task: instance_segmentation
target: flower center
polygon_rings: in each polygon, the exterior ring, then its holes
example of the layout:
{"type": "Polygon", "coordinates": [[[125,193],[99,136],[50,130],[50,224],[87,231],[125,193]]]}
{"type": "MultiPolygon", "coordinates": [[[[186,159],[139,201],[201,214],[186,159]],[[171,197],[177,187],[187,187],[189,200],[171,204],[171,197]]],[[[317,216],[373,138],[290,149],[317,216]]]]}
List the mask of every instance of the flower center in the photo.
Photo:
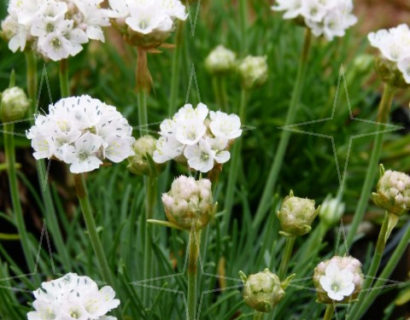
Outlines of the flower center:
{"type": "Polygon", "coordinates": [[[333,284],[332,282],[331,288],[334,292],[338,292],[340,289],[340,285],[338,283],[334,282],[333,284]]]}

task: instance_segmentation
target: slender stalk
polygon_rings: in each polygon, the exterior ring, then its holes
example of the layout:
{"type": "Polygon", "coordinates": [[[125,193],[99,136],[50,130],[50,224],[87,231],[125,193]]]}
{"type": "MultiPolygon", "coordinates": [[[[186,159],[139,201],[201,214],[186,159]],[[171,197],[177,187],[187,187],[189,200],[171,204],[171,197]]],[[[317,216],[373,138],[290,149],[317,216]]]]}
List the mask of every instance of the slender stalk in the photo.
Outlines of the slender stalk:
{"type": "Polygon", "coordinates": [[[148,120],[147,103],[148,93],[144,90],[142,90],[142,91],[138,93],[138,102],[139,108],[138,106],[139,123],[139,127],[140,135],[142,136],[148,133],[148,120]]]}
{"type": "Polygon", "coordinates": [[[346,238],[347,250],[351,247],[359,225],[363,218],[374,183],[376,176],[381,153],[384,134],[383,130],[390,114],[391,107],[396,89],[389,84],[385,84],[383,96],[378,111],[377,121],[379,123],[372,150],[364,183],[362,189],[359,201],[353,216],[353,220],[346,238]]]}
{"type": "Polygon", "coordinates": [[[221,92],[219,91],[221,90],[219,80],[219,76],[217,75],[213,75],[212,78],[212,85],[215,98],[215,101],[218,108],[222,106],[221,92]]]}
{"type": "MultiPolygon", "coordinates": [[[[46,175],[46,168],[44,160],[36,161],[36,165],[41,192],[45,207],[45,213],[46,221],[56,248],[65,267],[69,270],[71,269],[71,260],[64,242],[57,218],[49,185],[42,180],[46,175]]],[[[37,100],[37,87],[38,83],[37,76],[37,63],[36,56],[31,52],[26,52],[27,74],[27,89],[29,97],[31,101],[31,106],[29,112],[29,117],[32,117],[35,111],[37,100]]]]}
{"type": "Polygon", "coordinates": [[[390,214],[386,212],[378,238],[376,245],[374,254],[368,271],[366,275],[366,279],[362,288],[362,291],[359,296],[358,301],[352,310],[353,315],[360,308],[361,302],[365,297],[367,295],[367,291],[371,286],[375,278],[382,259],[384,250],[389,236],[397,221],[394,217],[396,216],[390,214]],[[394,221],[391,223],[392,217],[393,217],[394,221]]]}
{"type": "Polygon", "coordinates": [[[35,268],[34,256],[30,249],[30,244],[24,220],[23,212],[21,207],[15,163],[16,161],[15,157],[14,134],[14,124],[10,123],[4,123],[4,143],[5,153],[8,169],[8,174],[10,191],[12,203],[13,211],[23,251],[24,256],[28,267],[30,272],[34,272],[35,268]]]}
{"type": "Polygon", "coordinates": [[[74,175],[74,179],[77,198],[78,198],[83,215],[86,226],[90,239],[93,249],[97,259],[101,275],[103,276],[104,281],[110,285],[115,288],[115,283],[114,278],[112,274],[106,257],[105,252],[98,235],[97,229],[92,210],[89,198],[85,180],[84,176],[82,174],[78,175],[74,175]]]}
{"type": "Polygon", "coordinates": [[[348,315],[346,319],[351,320],[359,320],[383,289],[383,285],[388,279],[391,275],[402,257],[404,253],[407,249],[410,242],[410,224],[407,224],[405,232],[399,243],[384,269],[380,274],[377,280],[374,284],[372,288],[363,296],[363,300],[359,301],[360,303],[359,307],[355,310],[353,309],[348,315]]]}
{"type": "Polygon", "coordinates": [[[285,248],[283,254],[280,265],[278,275],[280,279],[284,279],[287,273],[289,262],[292,255],[293,249],[295,243],[296,237],[292,236],[293,237],[287,237],[286,242],[285,248]]]}
{"type": "Polygon", "coordinates": [[[240,8],[240,20],[241,40],[241,50],[242,54],[245,54],[247,50],[247,29],[248,11],[248,7],[247,0],[240,0],[239,4],[240,8]]]}
{"type": "Polygon", "coordinates": [[[334,317],[333,316],[335,309],[333,304],[328,304],[326,308],[325,314],[324,315],[323,320],[330,320],[334,317]]]}
{"type": "MultiPolygon", "coordinates": [[[[232,161],[230,167],[227,186],[226,194],[224,203],[225,207],[225,213],[223,217],[223,234],[226,234],[227,230],[228,230],[231,213],[234,201],[235,189],[239,168],[240,162],[242,145],[242,141],[240,139],[234,143],[232,154],[232,161]]],[[[239,110],[240,119],[242,124],[245,122],[245,115],[247,100],[247,91],[244,89],[242,89],[241,94],[241,100],[239,110]]]]}
{"type": "Polygon", "coordinates": [[[257,312],[254,313],[253,320],[262,320],[264,315],[263,313],[255,311],[257,312]]]}
{"type": "Polygon", "coordinates": [[[178,22],[176,33],[176,45],[173,56],[172,60],[171,81],[170,88],[169,113],[168,111],[170,117],[175,113],[179,86],[180,84],[180,78],[181,70],[180,70],[182,50],[183,40],[183,36],[184,34],[183,29],[185,24],[181,22],[178,22]]]}
{"type": "MultiPolygon", "coordinates": [[[[269,208],[269,204],[273,190],[277,181],[291,134],[291,132],[287,130],[282,130],[281,136],[278,148],[267,179],[262,197],[259,203],[253,224],[253,228],[257,228],[263,220],[264,216],[269,208]]],[[[298,108],[305,78],[308,58],[311,45],[311,32],[309,28],[306,28],[303,50],[300,58],[297,77],[293,91],[291,100],[286,119],[285,125],[288,125],[294,122],[298,108]]]]}
{"type": "Polygon", "coordinates": [[[187,320],[196,320],[197,292],[198,262],[200,243],[200,231],[192,229],[189,234],[189,246],[188,267],[187,271],[188,285],[188,292],[187,297],[188,301],[187,320]]]}
{"type": "Polygon", "coordinates": [[[60,90],[61,96],[62,98],[67,97],[70,95],[69,77],[68,72],[68,59],[64,59],[59,62],[59,72],[60,90]]]}

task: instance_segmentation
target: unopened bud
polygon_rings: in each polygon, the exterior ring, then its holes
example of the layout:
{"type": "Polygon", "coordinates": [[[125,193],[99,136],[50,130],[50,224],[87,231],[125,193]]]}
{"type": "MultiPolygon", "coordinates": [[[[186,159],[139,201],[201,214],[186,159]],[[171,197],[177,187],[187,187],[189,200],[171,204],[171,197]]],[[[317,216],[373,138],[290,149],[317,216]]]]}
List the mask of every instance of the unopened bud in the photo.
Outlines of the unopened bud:
{"type": "Polygon", "coordinates": [[[397,63],[380,57],[376,59],[376,70],[381,78],[384,82],[389,84],[394,87],[399,88],[405,88],[410,85],[404,80],[403,74],[398,68],[397,63]]]}
{"type": "Polygon", "coordinates": [[[1,120],[4,122],[11,122],[23,119],[29,108],[30,102],[25,93],[21,88],[15,87],[7,89],[2,93],[1,98],[0,110],[1,120]]]}
{"type": "Polygon", "coordinates": [[[343,215],[345,208],[345,204],[342,202],[337,198],[332,198],[328,196],[321,205],[319,210],[319,214],[320,218],[325,224],[326,226],[331,227],[338,223],[343,215]]]}
{"type": "Polygon", "coordinates": [[[240,76],[241,76],[242,82],[243,87],[247,89],[252,89],[250,88],[261,86],[267,82],[268,76],[268,71],[267,58],[266,56],[258,57],[252,56],[248,56],[241,62],[238,68],[240,76]]]}
{"type": "Polygon", "coordinates": [[[155,175],[158,168],[158,165],[153,162],[152,159],[156,146],[156,139],[149,135],[145,135],[135,141],[133,145],[134,155],[127,160],[129,160],[128,169],[133,173],[139,175],[155,175]]]}
{"type": "Polygon", "coordinates": [[[265,269],[264,271],[247,276],[240,271],[240,275],[244,284],[243,293],[243,297],[246,304],[252,308],[260,312],[270,312],[279,302],[285,296],[285,290],[293,276],[291,276],[282,282],[276,274],[272,273],[269,269],[265,269]]]}
{"type": "Polygon", "coordinates": [[[314,272],[313,281],[316,288],[318,300],[320,302],[328,304],[333,303],[347,303],[357,298],[362,288],[364,282],[364,278],[360,261],[350,256],[346,257],[335,256],[330,259],[322,262],[315,268],[314,272]]]}
{"type": "Polygon", "coordinates": [[[214,215],[215,213],[216,205],[213,201],[211,182],[207,179],[196,180],[192,177],[181,176],[176,178],[172,184],[170,192],[162,194],[162,200],[168,220],[172,223],[183,229],[190,230],[194,229],[198,230],[206,226],[214,215]]]}
{"type": "Polygon", "coordinates": [[[410,210],[410,176],[404,173],[396,171],[389,170],[385,171],[382,168],[382,175],[378,182],[376,192],[371,195],[375,204],[389,212],[399,216],[405,213],[410,210]]]}
{"type": "Polygon", "coordinates": [[[278,218],[280,222],[281,226],[282,233],[287,236],[300,236],[308,233],[311,229],[311,225],[318,213],[318,211],[315,207],[315,201],[305,198],[294,197],[292,190],[289,196],[286,197],[283,202],[280,209],[277,213],[278,218]]]}
{"type": "Polygon", "coordinates": [[[236,54],[232,51],[228,49],[221,45],[219,45],[210,53],[206,59],[205,64],[207,70],[212,74],[220,74],[227,73],[231,71],[235,68],[236,60],[236,54]]]}

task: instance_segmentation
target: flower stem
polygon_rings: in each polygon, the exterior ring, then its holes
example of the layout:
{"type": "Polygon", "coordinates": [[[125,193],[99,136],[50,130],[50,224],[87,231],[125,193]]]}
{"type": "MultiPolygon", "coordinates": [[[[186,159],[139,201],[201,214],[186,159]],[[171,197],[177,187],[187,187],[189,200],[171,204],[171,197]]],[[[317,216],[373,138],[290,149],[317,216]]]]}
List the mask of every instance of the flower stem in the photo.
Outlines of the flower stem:
{"type": "Polygon", "coordinates": [[[352,314],[355,314],[358,309],[360,309],[361,301],[367,296],[367,292],[376,277],[377,271],[380,265],[385,247],[390,234],[392,230],[396,224],[398,220],[397,216],[393,214],[386,212],[378,238],[373,257],[368,271],[366,275],[366,279],[364,283],[359,296],[358,301],[352,310],[352,314]]]}
{"type": "Polygon", "coordinates": [[[183,39],[184,32],[183,31],[185,24],[179,21],[177,25],[176,36],[176,46],[173,54],[172,63],[171,77],[170,92],[169,107],[168,112],[170,117],[175,113],[176,109],[177,99],[180,82],[180,78],[181,70],[180,72],[181,59],[183,39]]]}
{"type": "Polygon", "coordinates": [[[8,172],[9,184],[11,196],[13,211],[18,231],[20,238],[24,256],[28,267],[30,272],[35,272],[35,266],[34,257],[30,249],[30,244],[24,220],[23,212],[21,207],[19,191],[15,163],[16,161],[15,156],[14,133],[14,123],[4,123],[4,142],[5,154],[8,168],[8,172]]]}
{"type": "Polygon", "coordinates": [[[377,280],[374,284],[371,290],[370,290],[363,296],[363,300],[359,300],[360,304],[357,308],[352,309],[352,311],[348,314],[346,319],[351,320],[356,320],[361,318],[361,317],[366,311],[383,289],[384,284],[393,272],[402,257],[404,253],[407,249],[410,242],[410,224],[408,223],[405,230],[404,234],[394,252],[390,258],[387,264],[377,280]]]}
{"type": "Polygon", "coordinates": [[[188,277],[188,291],[187,296],[188,301],[187,320],[195,320],[196,318],[197,289],[198,262],[200,243],[200,231],[192,229],[189,234],[189,249],[187,277],[188,277]]]}
{"type": "MultiPolygon", "coordinates": [[[[264,216],[269,208],[273,190],[277,181],[291,134],[291,132],[287,130],[283,130],[281,134],[279,145],[266,182],[262,197],[259,203],[253,224],[253,228],[257,228],[263,220],[264,216]]],[[[286,126],[294,122],[298,108],[304,83],[308,58],[311,45],[312,34],[309,28],[307,28],[305,34],[303,50],[300,58],[297,77],[293,91],[292,96],[285,123],[286,126]]]]}
{"type": "Polygon", "coordinates": [[[326,308],[325,314],[324,315],[323,320],[330,320],[334,317],[333,316],[335,309],[333,304],[328,304],[326,308]]]}
{"type": "Polygon", "coordinates": [[[283,254],[280,265],[278,275],[280,279],[282,279],[286,276],[290,259],[292,255],[293,249],[295,243],[296,237],[292,236],[291,237],[287,237],[286,242],[285,248],[283,254]]]}
{"type": "Polygon", "coordinates": [[[69,96],[70,94],[69,80],[68,69],[68,59],[64,59],[59,62],[59,75],[60,89],[61,97],[64,98],[69,96]]]}
{"type": "Polygon", "coordinates": [[[29,117],[33,116],[35,110],[34,109],[36,105],[37,95],[38,80],[37,79],[37,60],[35,55],[32,51],[28,51],[25,55],[26,59],[27,77],[27,89],[28,95],[31,100],[31,103],[29,113],[29,117]]]}
{"type": "MultiPolygon", "coordinates": [[[[224,203],[225,207],[225,213],[223,217],[223,234],[227,233],[232,209],[234,201],[235,189],[239,168],[241,155],[242,143],[241,139],[235,142],[232,152],[232,162],[230,166],[227,186],[225,199],[224,203]]],[[[240,117],[242,125],[245,121],[245,113],[247,101],[247,91],[244,89],[242,89],[241,94],[241,99],[239,111],[240,117]]]]}
{"type": "Polygon", "coordinates": [[[263,313],[256,311],[255,312],[253,318],[253,320],[262,320],[264,315],[263,313]]]}
{"type": "MultiPolygon", "coordinates": [[[[353,216],[353,220],[346,238],[346,244],[348,250],[353,242],[359,225],[363,218],[374,183],[376,176],[381,153],[384,134],[383,130],[390,114],[391,107],[396,89],[389,84],[385,84],[383,96],[378,111],[377,120],[379,124],[377,130],[372,151],[369,162],[364,183],[362,189],[359,201],[353,216]]],[[[347,248],[339,249],[342,250],[347,248]]]]}
{"type": "Polygon", "coordinates": [[[240,8],[240,20],[241,40],[241,50],[242,54],[245,54],[247,50],[247,27],[248,11],[248,7],[247,0],[240,0],[239,4],[240,8]]]}
{"type": "Polygon", "coordinates": [[[92,246],[98,262],[101,274],[105,282],[111,286],[115,288],[115,281],[108,264],[104,249],[99,238],[96,225],[92,211],[85,180],[84,176],[82,174],[78,175],[74,175],[74,179],[77,198],[78,198],[85,222],[92,246]]]}

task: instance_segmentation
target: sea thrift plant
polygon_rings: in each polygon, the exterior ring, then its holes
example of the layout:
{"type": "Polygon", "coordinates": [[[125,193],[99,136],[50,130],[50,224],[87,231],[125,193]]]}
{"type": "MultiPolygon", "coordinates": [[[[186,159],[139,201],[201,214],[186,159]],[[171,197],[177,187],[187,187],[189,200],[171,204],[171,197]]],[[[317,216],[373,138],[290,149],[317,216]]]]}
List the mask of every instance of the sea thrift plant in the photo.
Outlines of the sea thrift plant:
{"type": "Polygon", "coordinates": [[[187,17],[186,9],[180,0],[141,0],[137,1],[131,0],[110,0],[109,3],[112,10],[111,15],[114,21],[115,26],[119,29],[127,41],[139,47],[144,47],[151,48],[156,47],[163,43],[169,36],[174,29],[176,20],[185,21],[187,17]]]}
{"type": "Polygon", "coordinates": [[[292,190],[289,196],[286,197],[283,202],[280,209],[277,213],[278,218],[280,222],[282,233],[287,236],[300,236],[310,232],[313,221],[318,213],[318,209],[315,208],[315,201],[305,198],[301,198],[294,196],[292,190]]]}
{"type": "Polygon", "coordinates": [[[35,299],[33,303],[33,307],[35,311],[30,311],[27,315],[28,320],[53,319],[68,319],[101,320],[115,320],[118,318],[106,314],[119,306],[120,302],[115,296],[114,290],[108,286],[103,287],[99,289],[97,284],[90,278],[86,276],[79,276],[74,273],[70,273],[58,279],[47,282],[43,282],[40,288],[33,292],[35,299]]]}
{"type": "Polygon", "coordinates": [[[110,25],[108,10],[101,8],[102,0],[10,0],[8,8],[8,15],[2,23],[2,33],[5,38],[9,40],[9,48],[14,52],[28,50],[33,50],[37,52],[45,58],[57,61],[76,55],[83,49],[83,45],[92,40],[104,41],[104,36],[102,28],[110,25]]]}
{"type": "Polygon", "coordinates": [[[330,259],[322,262],[315,268],[313,279],[317,291],[318,301],[324,303],[342,303],[353,301],[359,294],[364,282],[364,277],[361,268],[361,262],[350,256],[345,257],[335,256],[330,259]]]}
{"type": "Polygon", "coordinates": [[[325,36],[328,40],[332,40],[335,37],[341,37],[345,35],[346,29],[357,23],[357,18],[352,14],[353,8],[353,0],[277,0],[275,5],[271,9],[275,11],[284,11],[283,19],[299,19],[304,22],[305,25],[310,28],[315,36],[325,36]]]}
{"type": "Polygon", "coordinates": [[[35,124],[28,130],[27,135],[34,150],[33,156],[37,159],[57,159],[70,165],[70,171],[75,174],[92,171],[100,167],[106,159],[118,163],[126,159],[134,153],[132,147],[134,140],[131,134],[132,128],[127,121],[115,108],[89,96],[85,95],[77,97],[71,97],[62,99],[53,105],[49,105],[49,113],[45,115],[38,114],[35,118],[35,124]]]}
{"type": "Polygon", "coordinates": [[[214,49],[210,52],[205,61],[205,65],[207,70],[212,74],[222,74],[227,73],[231,71],[235,68],[236,64],[236,54],[232,51],[226,48],[221,44],[214,49]]]}
{"type": "Polygon", "coordinates": [[[240,118],[234,114],[229,114],[219,111],[209,111],[205,104],[199,103],[195,109],[191,104],[185,105],[176,113],[172,119],[167,119],[162,122],[160,126],[160,137],[157,142],[153,158],[156,163],[163,163],[172,159],[179,161],[186,162],[190,168],[205,173],[211,171],[216,164],[225,164],[230,158],[229,146],[242,134],[240,118]]]}
{"type": "Polygon", "coordinates": [[[405,24],[402,24],[398,26],[387,30],[383,29],[369,34],[368,37],[371,45],[379,49],[385,62],[391,62],[384,68],[391,69],[390,74],[394,69],[399,70],[404,80],[408,84],[410,84],[410,30],[409,26],[405,24]]]}
{"type": "Polygon", "coordinates": [[[207,179],[196,180],[192,177],[180,176],[173,181],[170,191],[162,195],[162,200],[167,217],[169,221],[178,227],[189,231],[193,229],[195,230],[204,228],[213,217],[215,213],[215,209],[216,205],[213,201],[211,182],[207,179]]]}
{"type": "Polygon", "coordinates": [[[404,173],[396,171],[388,170],[383,173],[383,174],[379,180],[377,186],[377,191],[373,195],[373,200],[376,205],[384,209],[389,212],[397,215],[401,215],[405,213],[410,210],[410,176],[404,173]]]}
{"type": "Polygon", "coordinates": [[[238,71],[241,78],[243,87],[247,89],[251,89],[251,88],[260,86],[266,83],[268,76],[268,72],[267,57],[263,56],[258,57],[256,56],[248,56],[242,60],[238,67],[238,71]]]}
{"type": "Polygon", "coordinates": [[[7,89],[1,93],[0,98],[0,117],[1,121],[6,122],[11,122],[23,119],[29,108],[30,102],[25,93],[21,88],[17,87],[13,87],[7,89]]]}

